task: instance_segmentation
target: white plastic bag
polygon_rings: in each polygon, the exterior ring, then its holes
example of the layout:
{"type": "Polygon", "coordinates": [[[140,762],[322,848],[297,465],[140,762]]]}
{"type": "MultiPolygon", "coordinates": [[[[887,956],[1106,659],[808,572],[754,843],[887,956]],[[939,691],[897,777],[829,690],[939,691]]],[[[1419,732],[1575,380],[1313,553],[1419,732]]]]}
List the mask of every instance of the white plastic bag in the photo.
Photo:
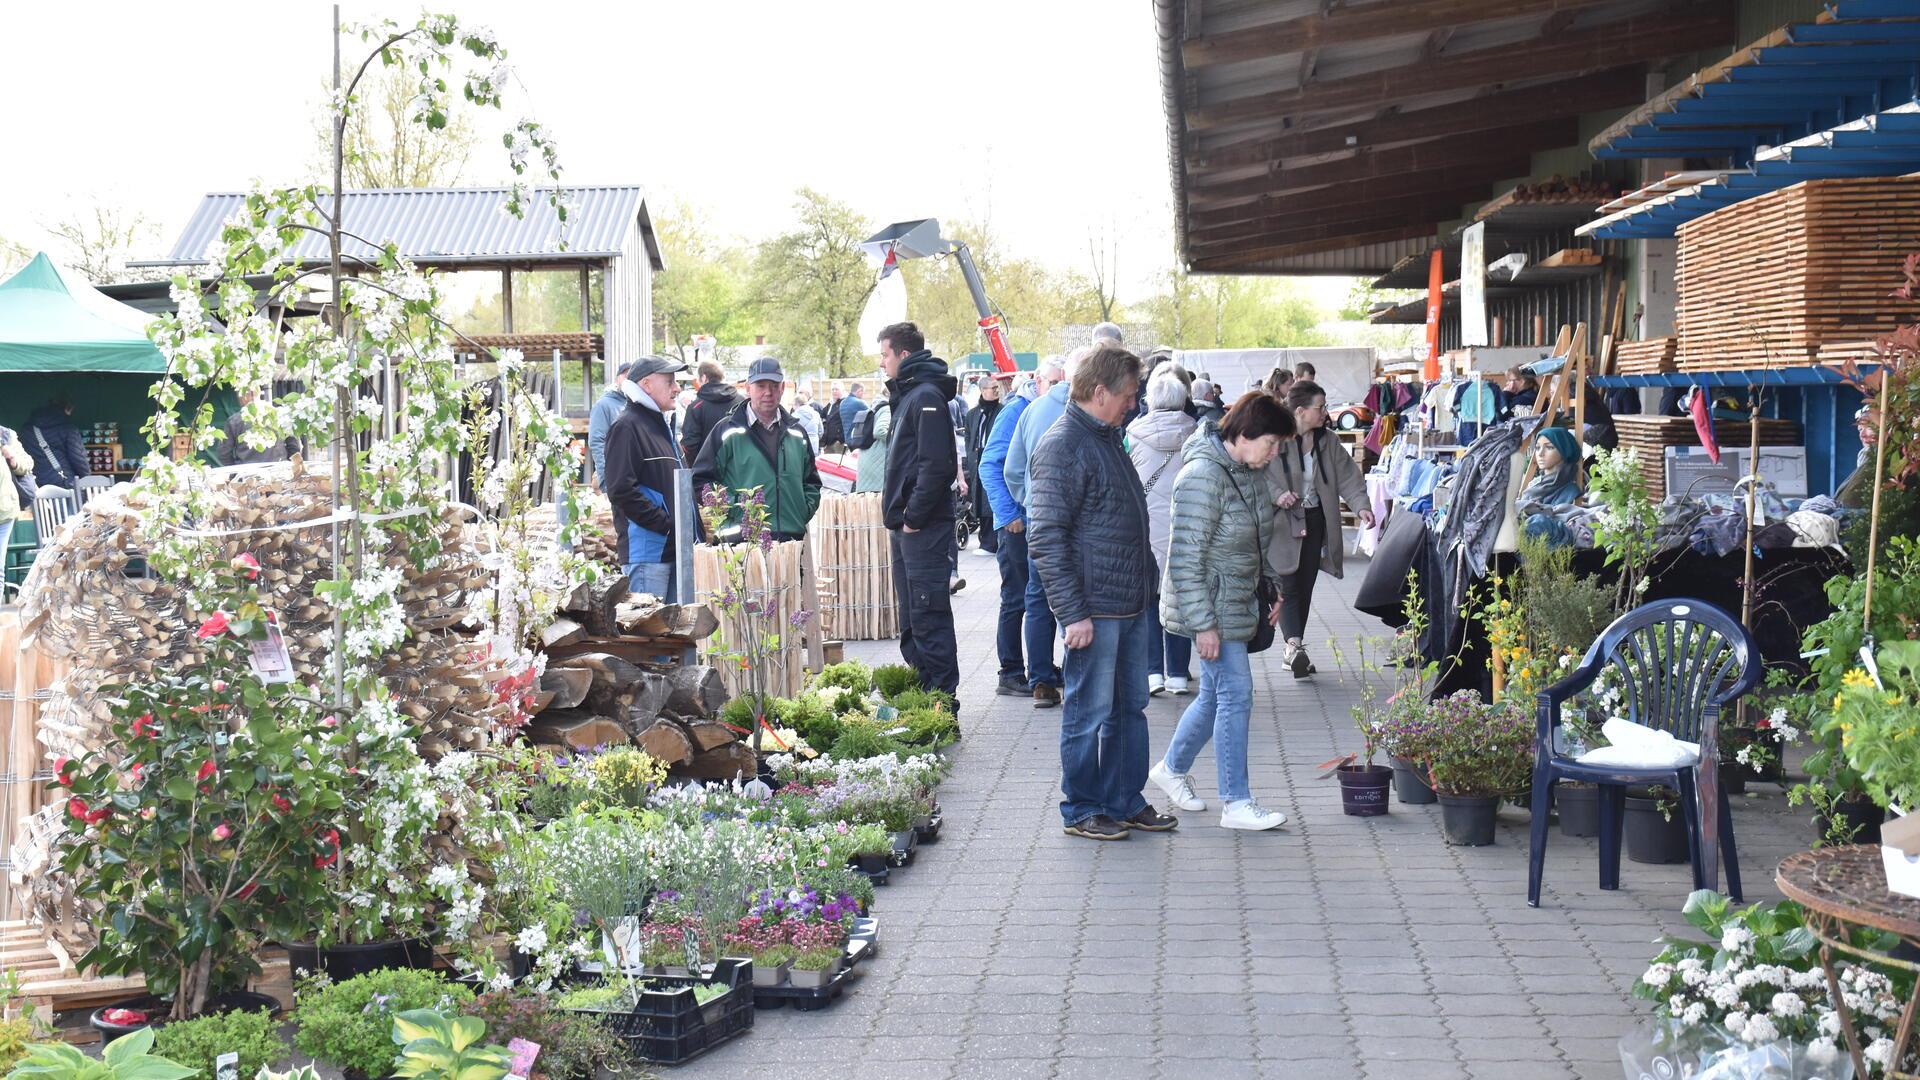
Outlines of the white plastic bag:
{"type": "Polygon", "coordinates": [[[1622,1037],[1618,1045],[1625,1080],[1855,1080],[1852,1062],[1842,1045],[1829,1063],[1810,1061],[1806,1045],[1782,1040],[1760,1046],[1747,1046],[1718,1029],[1704,1025],[1687,1026],[1670,1019],[1656,1019],[1622,1037]]]}
{"type": "Polygon", "coordinates": [[[1670,732],[1660,731],[1616,716],[1603,724],[1602,732],[1612,745],[1588,751],[1576,759],[1580,763],[1629,768],[1687,768],[1697,766],[1701,759],[1699,744],[1676,739],[1670,732]]]}

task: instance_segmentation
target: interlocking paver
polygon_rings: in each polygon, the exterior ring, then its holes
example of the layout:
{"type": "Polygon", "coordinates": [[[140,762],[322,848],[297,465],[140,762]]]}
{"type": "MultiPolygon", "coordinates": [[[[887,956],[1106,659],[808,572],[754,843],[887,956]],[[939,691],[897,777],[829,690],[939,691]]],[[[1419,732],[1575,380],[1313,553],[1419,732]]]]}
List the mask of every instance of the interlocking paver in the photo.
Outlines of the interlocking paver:
{"type": "MultiPolygon", "coordinates": [[[[1254,658],[1256,709],[1248,746],[1253,790],[1292,820],[1267,835],[1219,830],[1212,754],[1202,754],[1194,773],[1210,811],[1183,815],[1178,833],[1096,845],[1061,835],[1056,785],[1059,711],[992,694],[997,583],[992,562],[966,553],[961,566],[972,585],[956,598],[965,737],[942,795],[947,833],[877,894],[883,950],[849,994],[824,1012],[761,1011],[753,1035],[673,1071],[679,1078],[811,1076],[1079,1080],[1334,1076],[1389,1080],[1548,1080],[1619,1075],[1613,1042],[1647,1013],[1629,991],[1662,932],[1687,932],[1678,910],[1690,889],[1686,867],[1623,864],[1621,890],[1598,890],[1596,841],[1551,836],[1542,908],[1525,907],[1527,811],[1504,806],[1493,848],[1451,849],[1441,840],[1438,807],[1395,804],[1386,818],[1344,818],[1336,784],[1318,779],[1318,764],[1359,746],[1349,713],[1359,685],[1321,645],[1310,645],[1322,674],[1296,682],[1268,654],[1254,658]]],[[[1776,793],[1760,793],[1735,807],[1749,899],[1773,899],[1768,868],[1811,837],[1776,793]]],[[[1309,643],[1384,632],[1347,606],[1365,562],[1344,580],[1322,582],[1309,643]]],[[[1188,699],[1164,697],[1149,704],[1152,751],[1161,752],[1188,699]]],[[[847,654],[881,664],[899,659],[894,642],[848,643],[847,654]]]]}

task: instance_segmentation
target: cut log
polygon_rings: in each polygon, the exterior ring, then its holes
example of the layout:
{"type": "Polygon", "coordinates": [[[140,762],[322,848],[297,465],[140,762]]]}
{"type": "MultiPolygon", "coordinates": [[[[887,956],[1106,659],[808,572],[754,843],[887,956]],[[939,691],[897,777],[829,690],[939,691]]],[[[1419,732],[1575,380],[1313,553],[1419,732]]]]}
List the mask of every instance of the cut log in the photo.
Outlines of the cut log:
{"type": "Polygon", "coordinates": [[[697,721],[686,726],[697,751],[704,752],[739,741],[740,735],[724,724],[712,721],[697,721]]]}
{"type": "Polygon", "coordinates": [[[728,697],[723,680],[717,669],[706,665],[687,665],[677,667],[649,669],[665,676],[671,691],[660,709],[688,716],[711,716],[727,703],[728,697]]]}
{"type": "Polygon", "coordinates": [[[563,709],[577,707],[584,701],[593,683],[593,671],[582,668],[551,668],[542,674],[540,683],[541,691],[555,695],[550,707],[563,709]]]}
{"type": "Polygon", "coordinates": [[[611,718],[573,709],[554,709],[542,714],[530,721],[525,730],[529,738],[537,743],[567,746],[576,749],[589,749],[598,746],[627,744],[629,738],[625,730],[611,718]]]}
{"type": "Polygon", "coordinates": [[[639,733],[635,741],[647,753],[671,767],[686,763],[694,757],[695,749],[691,736],[679,723],[667,718],[656,718],[651,725],[639,733]]]}
{"type": "Polygon", "coordinates": [[[749,746],[735,742],[696,755],[689,761],[671,770],[672,775],[694,779],[723,780],[754,777],[757,773],[758,767],[757,757],[749,746]]]}
{"type": "Polygon", "coordinates": [[[557,661],[550,665],[550,669],[580,668],[593,672],[593,684],[597,687],[604,686],[616,689],[626,689],[642,682],[646,673],[643,669],[616,656],[606,653],[587,653],[557,661]]]}
{"type": "Polygon", "coordinates": [[[629,595],[628,579],[623,575],[610,575],[589,587],[588,605],[583,614],[583,620],[590,633],[597,637],[614,637],[620,632],[615,615],[620,605],[629,595]]]}
{"type": "Polygon", "coordinates": [[[585,628],[572,620],[562,617],[554,620],[541,634],[544,647],[551,648],[579,641],[586,636],[585,628]]]}
{"type": "Polygon", "coordinates": [[[676,637],[697,640],[710,636],[718,628],[718,619],[706,604],[675,605],[635,602],[630,599],[616,611],[616,620],[621,630],[630,634],[652,637],[676,637]]]}

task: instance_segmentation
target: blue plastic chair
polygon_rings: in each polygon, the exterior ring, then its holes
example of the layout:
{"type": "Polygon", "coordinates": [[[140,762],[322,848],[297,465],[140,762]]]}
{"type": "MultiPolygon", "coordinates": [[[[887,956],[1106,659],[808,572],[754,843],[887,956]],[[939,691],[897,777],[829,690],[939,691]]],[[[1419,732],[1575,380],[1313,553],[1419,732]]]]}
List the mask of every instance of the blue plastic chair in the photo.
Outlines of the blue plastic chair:
{"type": "Polygon", "coordinates": [[[1757,645],[1745,627],[1727,613],[1698,599],[1674,599],[1643,605],[1618,618],[1590,647],[1577,670],[1538,695],[1536,764],[1533,783],[1528,905],[1538,907],[1555,782],[1564,779],[1599,784],[1600,888],[1617,890],[1627,785],[1665,784],[1678,792],[1689,834],[1689,852],[1695,890],[1718,886],[1718,846],[1725,846],[1729,894],[1736,902],[1742,899],[1733,829],[1727,799],[1717,780],[1717,728],[1720,711],[1759,684],[1764,664],[1757,645]],[[1594,684],[1609,665],[1620,673],[1627,718],[1701,746],[1698,768],[1641,769],[1581,763],[1556,751],[1555,740],[1562,704],[1594,684]]]}

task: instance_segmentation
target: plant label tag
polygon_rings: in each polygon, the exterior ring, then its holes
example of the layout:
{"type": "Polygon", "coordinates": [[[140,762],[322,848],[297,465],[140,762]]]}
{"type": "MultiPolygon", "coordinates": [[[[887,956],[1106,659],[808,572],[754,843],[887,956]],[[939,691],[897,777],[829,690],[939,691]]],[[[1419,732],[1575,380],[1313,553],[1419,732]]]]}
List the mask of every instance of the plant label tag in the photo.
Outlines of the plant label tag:
{"type": "Polygon", "coordinates": [[[278,627],[277,621],[270,616],[265,620],[266,638],[249,640],[249,665],[252,670],[265,684],[285,684],[293,681],[294,673],[285,640],[278,627]]]}
{"type": "Polygon", "coordinates": [[[521,1038],[515,1038],[509,1041],[507,1048],[510,1054],[510,1074],[523,1078],[531,1076],[534,1063],[541,1049],[541,1045],[521,1038]]]}
{"type": "Polygon", "coordinates": [[[216,1059],[216,1080],[238,1080],[238,1065],[239,1057],[236,1052],[229,1052],[219,1055],[216,1059]]]}

